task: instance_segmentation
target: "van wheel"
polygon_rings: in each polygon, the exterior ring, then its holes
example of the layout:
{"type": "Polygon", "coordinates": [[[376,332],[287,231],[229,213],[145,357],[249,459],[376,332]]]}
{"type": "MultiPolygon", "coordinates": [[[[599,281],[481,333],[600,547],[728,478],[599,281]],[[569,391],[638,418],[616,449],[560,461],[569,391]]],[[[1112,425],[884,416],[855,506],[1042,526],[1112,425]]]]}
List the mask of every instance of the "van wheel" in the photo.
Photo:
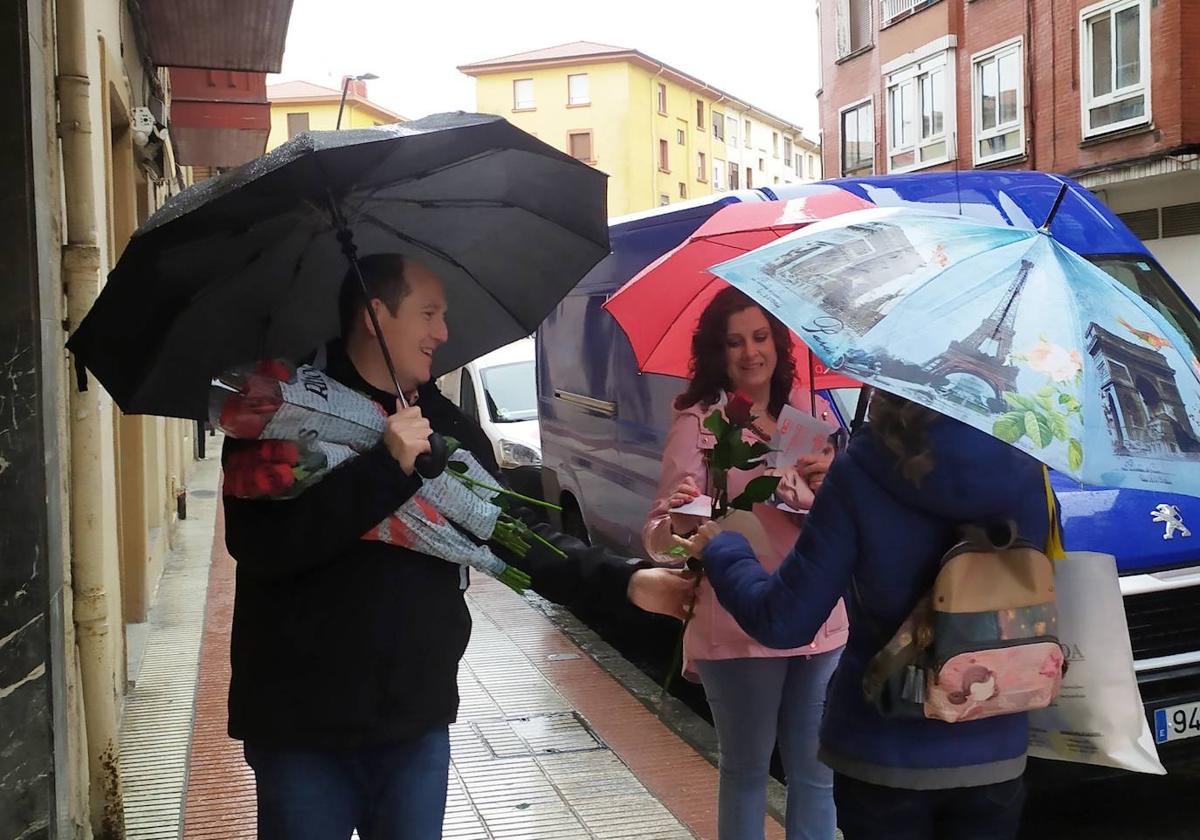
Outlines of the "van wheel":
{"type": "Polygon", "coordinates": [[[572,496],[566,494],[562,501],[562,517],[563,529],[565,533],[578,539],[587,545],[592,545],[588,532],[578,505],[572,496]]]}

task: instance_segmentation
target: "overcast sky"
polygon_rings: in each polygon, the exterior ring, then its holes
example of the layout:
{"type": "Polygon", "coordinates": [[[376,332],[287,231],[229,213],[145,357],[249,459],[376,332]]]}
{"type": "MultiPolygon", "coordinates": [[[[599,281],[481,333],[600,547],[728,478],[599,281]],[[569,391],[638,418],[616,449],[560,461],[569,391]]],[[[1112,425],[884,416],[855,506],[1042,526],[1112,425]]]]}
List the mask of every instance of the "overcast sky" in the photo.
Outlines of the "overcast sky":
{"type": "Polygon", "coordinates": [[[780,4],[699,3],[694,0],[613,0],[580,6],[544,0],[445,0],[413,3],[408,0],[295,0],[281,73],[267,82],[301,79],[338,88],[342,74],[376,73],[380,78],[369,83],[370,99],[411,119],[438,111],[474,109],[474,81],[455,70],[461,64],[581,40],[637,49],[759,107],[802,126],[809,137],[816,140],[819,127],[815,95],[819,77],[814,0],[780,4]],[[567,10],[574,11],[575,22],[568,22],[567,10]],[[769,38],[745,33],[770,32],[769,38]]]}

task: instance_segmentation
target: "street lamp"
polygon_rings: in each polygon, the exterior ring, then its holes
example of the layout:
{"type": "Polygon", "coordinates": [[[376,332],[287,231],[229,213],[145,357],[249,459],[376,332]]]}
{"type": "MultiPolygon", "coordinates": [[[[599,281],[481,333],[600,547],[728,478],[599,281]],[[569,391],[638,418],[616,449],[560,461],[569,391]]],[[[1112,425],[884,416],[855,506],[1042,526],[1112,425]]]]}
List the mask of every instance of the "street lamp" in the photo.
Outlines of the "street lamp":
{"type": "Polygon", "coordinates": [[[377,75],[368,72],[357,76],[346,76],[343,81],[343,85],[335,129],[340,129],[340,125],[349,85],[351,81],[361,81],[379,79],[377,75]]]}

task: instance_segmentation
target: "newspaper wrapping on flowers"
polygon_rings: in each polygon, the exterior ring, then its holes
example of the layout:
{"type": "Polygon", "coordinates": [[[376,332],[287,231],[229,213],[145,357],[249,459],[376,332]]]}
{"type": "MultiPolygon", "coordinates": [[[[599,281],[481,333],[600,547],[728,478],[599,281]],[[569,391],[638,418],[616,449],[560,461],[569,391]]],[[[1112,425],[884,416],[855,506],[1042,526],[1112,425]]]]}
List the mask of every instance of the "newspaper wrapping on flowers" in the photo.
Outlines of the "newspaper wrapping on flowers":
{"type": "MultiPolygon", "coordinates": [[[[386,413],[373,401],[310,366],[291,367],[277,360],[230,372],[214,382],[210,392],[210,421],[232,438],[255,443],[232,448],[226,457],[226,492],[238,497],[279,499],[294,498],[340,466],[379,443],[386,425],[386,413]]],[[[500,559],[489,547],[471,540],[493,541],[519,553],[530,546],[527,540],[512,540],[514,525],[492,497],[505,491],[492,486],[495,480],[465,449],[454,451],[454,470],[424,481],[418,492],[363,537],[404,547],[482,571],[521,591],[529,582],[527,575],[500,559]]]]}

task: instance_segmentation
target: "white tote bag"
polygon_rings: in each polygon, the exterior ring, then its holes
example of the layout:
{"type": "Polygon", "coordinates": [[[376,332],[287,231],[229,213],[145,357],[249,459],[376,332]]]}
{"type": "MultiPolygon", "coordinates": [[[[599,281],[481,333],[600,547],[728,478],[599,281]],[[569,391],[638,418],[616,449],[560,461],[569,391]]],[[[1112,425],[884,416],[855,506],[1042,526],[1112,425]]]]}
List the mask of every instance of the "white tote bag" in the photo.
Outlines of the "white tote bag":
{"type": "Polygon", "coordinates": [[[1069,552],[1055,563],[1059,635],[1069,666],[1059,696],[1048,708],[1029,713],[1030,733],[1029,754],[1034,757],[1110,767],[1151,774],[1164,774],[1144,711],[1136,677],[1114,556],[1089,552],[1069,552]]]}

